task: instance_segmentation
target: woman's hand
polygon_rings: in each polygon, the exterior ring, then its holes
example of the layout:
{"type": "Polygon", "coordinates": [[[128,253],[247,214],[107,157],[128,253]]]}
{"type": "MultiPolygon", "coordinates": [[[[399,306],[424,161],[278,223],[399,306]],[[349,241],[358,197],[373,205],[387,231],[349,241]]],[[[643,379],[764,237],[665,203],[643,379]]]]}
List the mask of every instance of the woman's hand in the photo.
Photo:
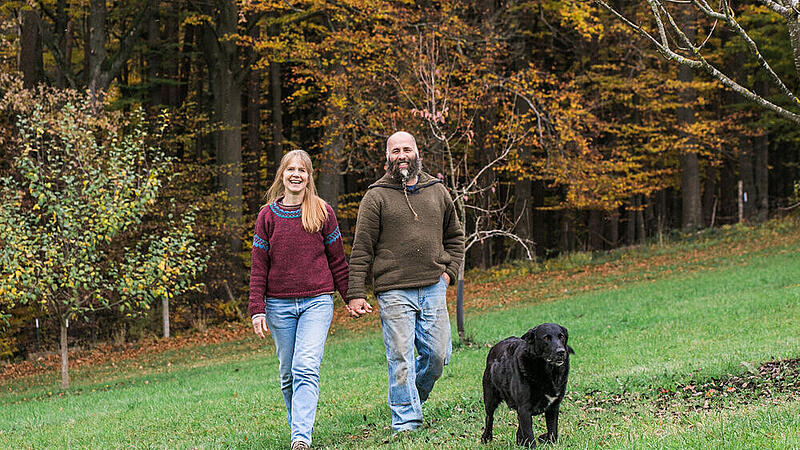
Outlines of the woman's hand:
{"type": "Polygon", "coordinates": [[[259,336],[263,340],[265,337],[265,333],[268,329],[265,318],[264,316],[259,316],[252,321],[255,334],[259,336]]]}

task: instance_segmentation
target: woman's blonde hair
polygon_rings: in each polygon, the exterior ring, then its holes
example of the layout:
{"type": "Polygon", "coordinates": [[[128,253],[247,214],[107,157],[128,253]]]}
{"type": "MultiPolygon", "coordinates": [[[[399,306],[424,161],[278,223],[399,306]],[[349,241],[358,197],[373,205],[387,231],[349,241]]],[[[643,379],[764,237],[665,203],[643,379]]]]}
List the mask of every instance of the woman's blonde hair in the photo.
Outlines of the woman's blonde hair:
{"type": "Polygon", "coordinates": [[[262,208],[275,201],[285,195],[285,187],[283,183],[283,175],[287,167],[293,159],[298,158],[304,167],[308,175],[308,179],[301,207],[301,213],[303,228],[310,233],[315,233],[320,231],[328,217],[328,213],[325,201],[318,196],[313,177],[313,168],[311,159],[309,155],[305,150],[297,149],[288,152],[282,158],[274,180],[266,194],[267,202],[262,208]]]}

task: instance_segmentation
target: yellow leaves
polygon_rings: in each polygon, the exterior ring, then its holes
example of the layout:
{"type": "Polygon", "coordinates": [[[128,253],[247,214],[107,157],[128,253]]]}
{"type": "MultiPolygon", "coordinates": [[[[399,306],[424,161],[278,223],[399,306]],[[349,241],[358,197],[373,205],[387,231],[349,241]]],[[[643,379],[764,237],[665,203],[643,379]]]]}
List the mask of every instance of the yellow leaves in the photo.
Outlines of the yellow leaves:
{"type": "Polygon", "coordinates": [[[594,13],[596,9],[592,7],[587,7],[587,2],[576,0],[560,0],[558,3],[560,4],[559,13],[561,17],[561,24],[566,27],[574,28],[584,39],[591,40],[592,36],[596,36],[603,33],[603,27],[598,18],[594,13]]]}
{"type": "Polygon", "coordinates": [[[191,14],[186,17],[183,22],[183,26],[190,25],[195,26],[199,26],[205,24],[213,24],[213,19],[211,16],[203,14],[191,14]]]}

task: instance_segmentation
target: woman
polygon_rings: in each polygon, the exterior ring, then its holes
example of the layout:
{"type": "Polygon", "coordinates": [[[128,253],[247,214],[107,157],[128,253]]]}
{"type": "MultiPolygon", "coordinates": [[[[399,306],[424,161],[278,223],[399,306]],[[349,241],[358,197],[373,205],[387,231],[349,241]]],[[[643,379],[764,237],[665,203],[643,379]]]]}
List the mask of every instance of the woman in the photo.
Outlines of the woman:
{"type": "Polygon", "coordinates": [[[333,209],[317,195],[312,175],[313,167],[309,156],[304,150],[293,150],[284,156],[267,195],[268,201],[262,208],[257,219],[253,244],[249,304],[249,309],[255,333],[262,339],[267,329],[271,330],[279,362],[281,385],[291,432],[291,450],[304,450],[310,447],[319,393],[319,369],[323,354],[325,341],[333,313],[333,292],[335,287],[345,299],[347,294],[348,267],[336,218],[333,209]]]}

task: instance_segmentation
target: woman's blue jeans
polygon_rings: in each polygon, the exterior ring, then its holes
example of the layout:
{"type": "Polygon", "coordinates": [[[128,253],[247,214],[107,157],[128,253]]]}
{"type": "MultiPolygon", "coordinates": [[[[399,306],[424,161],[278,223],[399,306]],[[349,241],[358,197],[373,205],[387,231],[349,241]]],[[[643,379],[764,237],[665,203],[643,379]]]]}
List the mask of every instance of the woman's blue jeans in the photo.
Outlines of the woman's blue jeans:
{"type": "Polygon", "coordinates": [[[446,306],[446,284],[442,278],[437,284],[421,288],[391,290],[377,294],[379,306],[388,366],[388,403],[392,413],[392,427],[394,431],[412,430],[422,426],[422,405],[427,399],[436,381],[442,374],[444,365],[448,363],[452,350],[450,323],[446,306]],[[415,359],[414,353],[415,348],[419,356],[415,359]]]}
{"type": "Polygon", "coordinates": [[[323,355],[325,342],[333,314],[333,297],[329,293],[320,296],[288,299],[266,298],[266,320],[275,344],[278,358],[282,392],[287,411],[287,417],[291,432],[291,443],[301,439],[310,445],[319,395],[319,369],[323,355]]]}

